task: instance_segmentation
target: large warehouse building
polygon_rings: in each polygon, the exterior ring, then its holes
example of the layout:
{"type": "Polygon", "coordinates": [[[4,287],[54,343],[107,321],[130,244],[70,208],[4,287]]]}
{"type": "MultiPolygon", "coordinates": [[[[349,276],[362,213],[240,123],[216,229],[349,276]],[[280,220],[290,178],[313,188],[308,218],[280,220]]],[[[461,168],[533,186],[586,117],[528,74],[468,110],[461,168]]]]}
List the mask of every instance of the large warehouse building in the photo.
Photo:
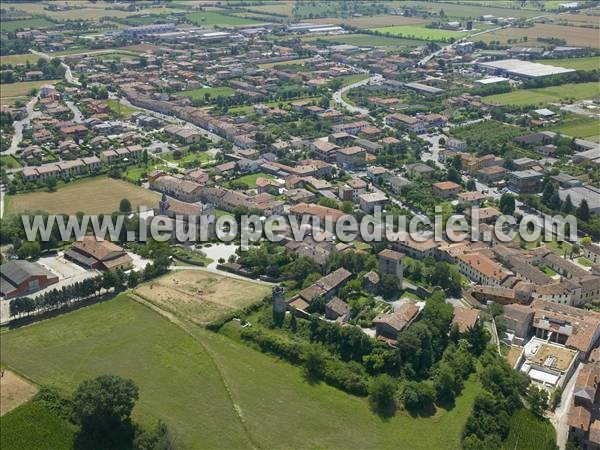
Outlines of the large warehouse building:
{"type": "Polygon", "coordinates": [[[526,78],[530,79],[562,74],[566,73],[575,72],[575,70],[527,61],[515,59],[505,59],[507,60],[502,60],[479,63],[479,67],[485,69],[486,71],[495,75],[505,75],[522,78],[526,78]]]}

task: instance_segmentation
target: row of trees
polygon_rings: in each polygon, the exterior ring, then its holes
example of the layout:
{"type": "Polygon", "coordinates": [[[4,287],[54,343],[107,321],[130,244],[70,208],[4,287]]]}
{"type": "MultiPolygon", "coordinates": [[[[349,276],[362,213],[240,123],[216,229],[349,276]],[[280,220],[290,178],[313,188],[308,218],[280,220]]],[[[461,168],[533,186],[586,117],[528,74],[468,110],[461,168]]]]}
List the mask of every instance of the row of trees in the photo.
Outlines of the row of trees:
{"type": "Polygon", "coordinates": [[[127,288],[132,288],[136,286],[142,281],[146,281],[166,273],[170,262],[168,258],[160,257],[149,263],[141,273],[132,270],[126,273],[121,269],[105,272],[97,276],[68,285],[63,286],[59,289],[53,289],[45,292],[34,298],[30,297],[18,297],[10,302],[9,313],[12,318],[28,317],[33,314],[43,313],[67,307],[78,301],[94,298],[109,292],[119,292],[127,288]]]}

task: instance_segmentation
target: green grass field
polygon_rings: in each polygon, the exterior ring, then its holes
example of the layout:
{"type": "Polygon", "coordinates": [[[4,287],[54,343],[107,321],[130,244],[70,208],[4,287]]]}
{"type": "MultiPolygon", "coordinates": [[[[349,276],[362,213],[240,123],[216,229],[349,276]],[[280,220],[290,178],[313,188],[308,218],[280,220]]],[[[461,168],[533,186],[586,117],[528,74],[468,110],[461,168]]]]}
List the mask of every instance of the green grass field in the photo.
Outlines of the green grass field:
{"type": "Polygon", "coordinates": [[[68,422],[56,416],[43,406],[29,402],[6,414],[0,421],[0,447],[6,450],[29,449],[46,450],[72,449],[76,427],[68,422]]]}
{"type": "Polygon", "coordinates": [[[372,30],[382,33],[389,33],[390,35],[413,39],[429,40],[433,41],[453,38],[458,39],[467,35],[467,32],[453,31],[449,30],[433,29],[427,28],[423,26],[413,25],[402,25],[399,26],[376,28],[372,30]]]}
{"type": "Polygon", "coordinates": [[[233,26],[254,25],[262,22],[247,18],[235,16],[230,16],[211,11],[199,11],[186,14],[185,17],[196,25],[203,26],[233,26]]]}
{"type": "Polygon", "coordinates": [[[0,158],[0,166],[3,168],[7,169],[11,169],[18,168],[22,166],[13,155],[1,155],[0,158]]]}
{"type": "Polygon", "coordinates": [[[594,82],[580,83],[575,84],[571,83],[543,88],[531,89],[519,89],[511,92],[484,97],[485,103],[494,103],[506,105],[510,104],[515,105],[541,105],[564,100],[579,100],[592,98],[600,95],[600,84],[594,82]]]}
{"type": "Polygon", "coordinates": [[[538,419],[528,410],[523,409],[516,412],[511,418],[509,435],[504,442],[504,450],[511,450],[517,449],[521,450],[554,450],[556,447],[556,432],[553,426],[547,419],[542,421],[538,419]]]}
{"type": "Polygon", "coordinates": [[[194,100],[204,100],[205,94],[209,94],[210,98],[225,97],[232,96],[236,92],[232,88],[225,86],[214,87],[206,88],[204,87],[196,89],[178,92],[177,95],[182,96],[186,96],[194,100]]]}
{"type": "Polygon", "coordinates": [[[126,105],[121,104],[119,100],[115,99],[108,99],[104,101],[106,102],[110,110],[121,118],[125,118],[126,119],[130,118],[133,113],[140,110],[134,107],[126,105]]]}
{"type": "Polygon", "coordinates": [[[10,55],[0,56],[0,65],[12,65],[25,64],[29,61],[30,64],[36,64],[40,57],[36,55],[32,54],[20,54],[16,55],[10,55]]]}
{"type": "Polygon", "coordinates": [[[304,38],[303,41],[324,41],[330,43],[331,45],[340,44],[354,45],[364,47],[383,47],[406,48],[412,48],[423,44],[423,42],[418,40],[403,39],[395,37],[364,34],[345,34],[347,35],[331,36],[324,36],[304,38]]]}
{"type": "Polygon", "coordinates": [[[255,188],[256,186],[256,180],[259,178],[273,179],[274,177],[268,174],[260,172],[256,173],[245,175],[234,180],[232,181],[241,182],[246,184],[251,188],[255,188]]]}
{"type": "Polygon", "coordinates": [[[12,32],[20,29],[27,28],[54,28],[54,23],[44,18],[29,18],[29,19],[6,21],[2,22],[1,30],[3,34],[4,33],[12,32]]]}
{"type": "Polygon", "coordinates": [[[32,89],[38,89],[42,86],[48,84],[54,84],[61,80],[38,80],[36,81],[29,81],[13,83],[4,83],[0,85],[0,97],[5,98],[20,97],[28,95],[32,89]]]}
{"type": "Polygon", "coordinates": [[[573,58],[555,59],[548,60],[548,59],[534,61],[536,62],[549,65],[580,70],[600,70],[600,56],[590,56],[592,57],[573,58]]]}
{"type": "Polygon", "coordinates": [[[43,191],[26,193],[5,197],[9,200],[7,214],[16,214],[21,212],[42,210],[52,214],[74,214],[79,211],[89,214],[111,213],[118,210],[120,200],[124,198],[129,199],[134,209],[142,205],[152,208],[157,204],[160,197],[158,193],[132,184],[128,182],[105,177],[81,179],[67,184],[60,184],[56,192],[43,191]]]}
{"type": "Polygon", "coordinates": [[[140,389],[140,398],[134,410],[134,419],[146,426],[153,425],[159,417],[166,422],[182,447],[199,448],[324,448],[397,449],[460,448],[461,433],[480,387],[476,381],[468,380],[452,411],[440,409],[431,417],[412,417],[400,410],[393,418],[383,419],[371,412],[366,399],[348,395],[322,383],[312,384],[305,381],[300,369],[227,338],[192,325],[179,323],[188,333],[151,310],[123,296],[39,323],[2,334],[1,347],[2,363],[28,376],[35,382],[55,387],[69,395],[81,380],[109,372],[133,379],[140,389]]]}
{"type": "Polygon", "coordinates": [[[564,117],[559,125],[551,127],[551,130],[573,137],[580,138],[592,138],[600,135],[600,122],[595,118],[571,114],[564,117]]]}

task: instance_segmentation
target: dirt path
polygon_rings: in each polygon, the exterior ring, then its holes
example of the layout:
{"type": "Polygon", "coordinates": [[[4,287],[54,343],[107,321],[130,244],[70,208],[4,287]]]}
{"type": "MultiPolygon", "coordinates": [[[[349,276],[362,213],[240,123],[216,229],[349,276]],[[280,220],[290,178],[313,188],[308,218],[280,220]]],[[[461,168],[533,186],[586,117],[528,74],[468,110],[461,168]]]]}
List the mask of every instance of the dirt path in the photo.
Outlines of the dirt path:
{"type": "Polygon", "coordinates": [[[249,430],[246,422],[243,416],[241,408],[235,402],[232,391],[225,378],[223,371],[213,354],[212,350],[203,343],[191,330],[199,326],[180,318],[174,314],[160,308],[139,296],[131,292],[127,295],[132,299],[156,312],[167,319],[172,323],[177,326],[185,332],[201,345],[208,355],[212,363],[218,372],[223,383],[225,389],[237,416],[252,447],[257,449],[261,447],[258,444],[253,438],[249,430]]]}
{"type": "Polygon", "coordinates": [[[0,379],[0,417],[30,400],[38,391],[38,387],[34,384],[20,377],[11,371],[9,370],[2,370],[3,375],[0,379]]]}

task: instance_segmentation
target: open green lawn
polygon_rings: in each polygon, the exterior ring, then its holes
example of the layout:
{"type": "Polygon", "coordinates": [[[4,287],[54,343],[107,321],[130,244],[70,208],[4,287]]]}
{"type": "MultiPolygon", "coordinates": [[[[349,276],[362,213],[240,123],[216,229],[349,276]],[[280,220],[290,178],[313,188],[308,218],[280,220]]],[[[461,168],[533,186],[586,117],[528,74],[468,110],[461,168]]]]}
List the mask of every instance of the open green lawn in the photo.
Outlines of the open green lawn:
{"type": "Polygon", "coordinates": [[[160,197],[158,193],[122,180],[118,180],[106,177],[94,177],[81,179],[70,183],[60,184],[56,192],[39,191],[20,194],[6,197],[8,208],[7,214],[15,214],[27,211],[45,211],[51,214],[74,214],[79,211],[89,214],[111,213],[118,210],[120,200],[124,198],[129,199],[134,209],[142,205],[152,208],[156,205],[160,197]]]}
{"type": "Polygon", "coordinates": [[[406,39],[395,37],[364,34],[344,34],[346,35],[323,36],[302,38],[303,41],[322,41],[332,44],[330,45],[341,44],[354,45],[364,47],[384,47],[407,48],[412,48],[423,44],[423,41],[406,39]]]}
{"type": "Polygon", "coordinates": [[[369,74],[353,74],[355,75],[351,75],[340,77],[342,81],[342,86],[345,87],[363,80],[369,78],[369,74]]]}
{"type": "Polygon", "coordinates": [[[14,156],[10,155],[1,155],[0,158],[0,166],[3,168],[8,169],[12,169],[21,167],[21,165],[14,156]]]}
{"type": "Polygon", "coordinates": [[[220,86],[216,87],[204,87],[196,89],[178,92],[177,95],[181,96],[185,96],[189,97],[194,100],[204,100],[206,94],[209,94],[211,98],[224,97],[232,96],[236,92],[232,88],[225,86],[220,86]]]}
{"type": "Polygon", "coordinates": [[[600,135],[600,122],[595,118],[571,114],[564,117],[559,125],[554,126],[549,129],[572,137],[581,138],[592,138],[600,135]]]}
{"type": "Polygon", "coordinates": [[[107,99],[105,101],[112,112],[121,118],[127,119],[130,118],[133,113],[140,110],[134,107],[122,104],[120,102],[118,99],[107,99]]]}
{"type": "Polygon", "coordinates": [[[571,83],[555,86],[533,89],[519,89],[511,92],[484,97],[484,101],[487,103],[501,104],[506,105],[510,104],[515,105],[539,105],[571,99],[577,100],[593,98],[600,95],[600,84],[593,82],[587,83],[571,83]]]}
{"type": "Polygon", "coordinates": [[[185,17],[196,25],[203,26],[234,26],[253,25],[261,22],[252,19],[236,16],[231,16],[212,11],[200,11],[188,13],[185,17]]]}
{"type": "Polygon", "coordinates": [[[11,83],[4,83],[0,85],[0,97],[4,98],[19,97],[28,95],[32,89],[38,89],[42,86],[48,84],[54,84],[61,80],[38,80],[36,81],[30,81],[11,83]]]}
{"type": "Polygon", "coordinates": [[[554,59],[546,59],[534,61],[536,62],[549,65],[580,70],[589,70],[600,69],[600,56],[593,56],[589,57],[574,58],[554,59]]]}
{"type": "Polygon", "coordinates": [[[30,18],[20,20],[6,21],[2,22],[1,29],[1,33],[7,33],[15,31],[20,29],[27,28],[53,28],[55,24],[52,22],[44,18],[30,18]]]}
{"type": "Polygon", "coordinates": [[[271,175],[265,173],[259,172],[257,173],[256,173],[245,175],[234,180],[232,181],[241,182],[246,184],[251,188],[255,188],[256,186],[256,182],[257,178],[264,178],[271,179],[275,178],[271,175]]]}
{"type": "Polygon", "coordinates": [[[543,420],[538,419],[528,410],[523,409],[518,411],[511,417],[509,435],[503,444],[504,450],[512,450],[516,449],[523,450],[552,450],[556,449],[556,432],[553,426],[547,419],[543,420]]]}
{"type": "Polygon", "coordinates": [[[372,30],[384,33],[388,33],[394,36],[400,36],[405,38],[429,40],[433,41],[453,38],[458,39],[467,35],[467,32],[456,31],[427,28],[423,26],[413,25],[403,25],[399,26],[376,28],[372,30]]]}
{"type": "Polygon", "coordinates": [[[412,417],[400,411],[391,419],[383,419],[371,412],[366,399],[351,396],[322,383],[312,384],[305,381],[300,369],[227,338],[195,326],[179,323],[188,333],[151,310],[121,295],[115,299],[2,334],[1,345],[2,364],[26,375],[37,383],[50,385],[69,395],[81,380],[109,372],[133,379],[140,388],[140,398],[134,410],[134,419],[147,426],[153,425],[159,417],[167,423],[182,447],[199,448],[313,448],[398,449],[460,448],[461,433],[480,387],[474,379],[468,380],[452,411],[440,409],[431,417],[412,417]]]}
{"type": "Polygon", "coordinates": [[[34,54],[28,53],[29,54],[24,54],[10,55],[0,56],[0,65],[11,65],[26,64],[28,61],[31,65],[36,64],[40,57],[34,54]]]}
{"type": "Polygon", "coordinates": [[[30,449],[40,450],[45,449],[51,450],[72,449],[76,427],[67,421],[57,417],[47,409],[38,404],[29,402],[4,415],[0,421],[0,447],[5,450],[30,449]]]}

